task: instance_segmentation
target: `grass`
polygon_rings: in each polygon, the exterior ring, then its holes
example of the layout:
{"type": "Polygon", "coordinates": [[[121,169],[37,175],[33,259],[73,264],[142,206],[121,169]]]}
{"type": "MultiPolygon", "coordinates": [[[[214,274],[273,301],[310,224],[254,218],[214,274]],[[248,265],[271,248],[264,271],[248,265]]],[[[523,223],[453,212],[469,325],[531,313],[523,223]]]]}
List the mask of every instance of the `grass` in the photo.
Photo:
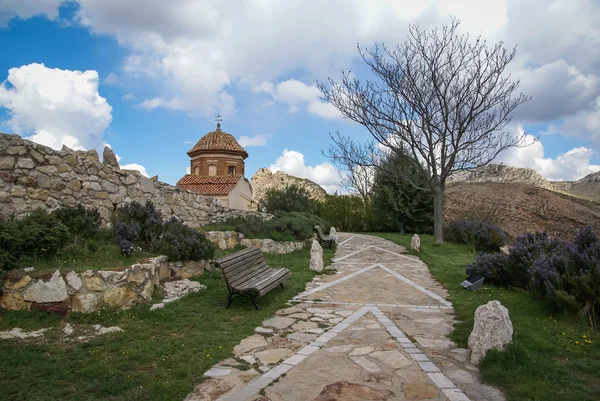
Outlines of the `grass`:
{"type": "MultiPolygon", "coordinates": [[[[137,262],[136,261],[158,255],[140,251],[136,251],[133,255],[126,257],[122,256],[119,246],[112,241],[96,241],[97,246],[97,250],[93,251],[88,248],[85,244],[78,246],[73,245],[59,251],[56,256],[48,258],[40,258],[22,257],[19,261],[19,265],[23,267],[34,267],[35,271],[29,274],[34,276],[54,271],[58,269],[66,271],[72,271],[81,272],[89,269],[98,270],[105,270],[118,269],[129,266],[137,262]]],[[[21,270],[17,270],[10,274],[17,274],[21,270]]]]}
{"type": "MultiPolygon", "coordinates": [[[[52,327],[42,340],[0,340],[0,399],[4,401],[75,400],[102,400],[107,401],[128,400],[182,400],[202,378],[203,373],[217,362],[232,356],[232,349],[242,339],[252,334],[255,327],[285,305],[286,301],[305,288],[305,283],[313,278],[313,274],[308,267],[310,257],[308,248],[286,255],[264,255],[271,268],[286,267],[293,272],[284,289],[274,289],[258,301],[262,309],[256,312],[247,299],[236,299],[230,308],[226,310],[227,289],[221,276],[216,272],[207,272],[197,280],[207,286],[206,290],[190,295],[159,310],[149,311],[148,306],[138,306],[126,311],[106,309],[90,315],[72,314],[64,321],[81,328],[96,324],[121,326],[126,332],[93,338],[87,343],[65,341],[61,336],[59,317],[43,313],[23,312],[0,312],[0,331],[18,327],[27,330],[52,327]]],[[[325,249],[325,263],[330,263],[334,251],[325,249]]],[[[218,257],[229,251],[219,251],[218,257]]]]}
{"type": "MultiPolygon", "coordinates": [[[[514,331],[512,344],[503,352],[490,352],[479,366],[482,379],[506,392],[509,401],[595,401],[600,400],[600,335],[588,328],[586,324],[575,316],[566,315],[553,309],[547,303],[532,298],[522,290],[497,287],[485,284],[483,288],[474,292],[463,289],[459,284],[466,278],[465,266],[474,260],[474,254],[467,246],[449,243],[440,246],[434,245],[433,236],[422,235],[421,240],[421,252],[417,254],[429,267],[432,274],[447,290],[458,320],[451,337],[459,345],[466,348],[468,338],[473,326],[475,308],[492,300],[498,300],[509,309],[514,331]],[[590,340],[591,344],[584,342],[590,340]]],[[[373,233],[373,234],[410,248],[411,236],[392,233],[373,233]]]]}

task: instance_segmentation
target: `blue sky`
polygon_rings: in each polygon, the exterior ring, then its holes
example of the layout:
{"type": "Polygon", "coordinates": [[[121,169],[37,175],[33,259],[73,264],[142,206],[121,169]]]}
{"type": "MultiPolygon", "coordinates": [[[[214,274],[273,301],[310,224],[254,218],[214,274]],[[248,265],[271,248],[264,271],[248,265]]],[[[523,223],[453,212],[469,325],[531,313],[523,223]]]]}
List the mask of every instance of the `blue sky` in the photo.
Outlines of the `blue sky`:
{"type": "Polygon", "coordinates": [[[364,67],[357,58],[356,42],[369,46],[375,42],[398,43],[405,39],[409,22],[432,28],[446,22],[449,13],[462,19],[461,29],[494,42],[502,39],[508,46],[519,45],[517,57],[510,66],[512,75],[521,80],[521,90],[534,98],[517,112],[509,129],[515,132],[522,130],[541,139],[536,145],[504,153],[499,159],[511,165],[534,168],[549,179],[575,180],[600,168],[600,5],[593,1],[510,0],[489,2],[485,6],[470,0],[412,2],[401,0],[362,1],[358,0],[304,1],[191,1],[150,2],[139,0],[48,0],[40,1],[0,1],[0,131],[19,134],[53,147],[96,148],[109,144],[119,156],[121,165],[138,168],[173,185],[184,173],[189,161],[186,153],[201,136],[215,128],[214,113],[224,114],[223,128],[245,144],[250,155],[246,169],[248,178],[261,166],[314,180],[332,191],[336,189],[337,173],[321,153],[329,146],[329,132],[339,131],[360,141],[370,138],[364,128],[343,120],[331,106],[322,102],[314,82],[332,77],[339,78],[341,70],[351,70],[360,77],[365,77],[364,67]]]}

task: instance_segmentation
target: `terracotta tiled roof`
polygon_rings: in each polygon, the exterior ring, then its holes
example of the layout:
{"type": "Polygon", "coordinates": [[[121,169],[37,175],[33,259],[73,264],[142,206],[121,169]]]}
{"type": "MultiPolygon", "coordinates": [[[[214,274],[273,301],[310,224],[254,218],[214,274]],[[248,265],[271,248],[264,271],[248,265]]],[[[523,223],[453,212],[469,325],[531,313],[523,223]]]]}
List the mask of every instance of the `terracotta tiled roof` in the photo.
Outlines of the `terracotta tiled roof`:
{"type": "Polygon", "coordinates": [[[221,131],[219,124],[216,130],[208,133],[199,140],[192,149],[187,152],[189,156],[199,151],[221,151],[242,153],[245,159],[248,155],[244,148],[239,144],[231,134],[221,131]]]}
{"type": "Polygon", "coordinates": [[[227,195],[236,185],[242,176],[240,175],[214,176],[201,176],[186,174],[177,182],[176,186],[203,195],[227,195]]]}

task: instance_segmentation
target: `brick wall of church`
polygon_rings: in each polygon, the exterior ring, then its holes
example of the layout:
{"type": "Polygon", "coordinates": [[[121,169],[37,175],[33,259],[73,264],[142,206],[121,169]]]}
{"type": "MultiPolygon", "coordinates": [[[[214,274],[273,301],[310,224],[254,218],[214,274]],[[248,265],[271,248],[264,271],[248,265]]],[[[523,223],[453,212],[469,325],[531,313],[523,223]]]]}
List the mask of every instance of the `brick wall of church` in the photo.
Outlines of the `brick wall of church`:
{"type": "Polygon", "coordinates": [[[202,156],[191,160],[191,174],[203,176],[209,176],[209,165],[216,165],[217,170],[216,175],[228,175],[228,166],[236,166],[235,175],[245,175],[244,166],[244,161],[240,158],[217,156],[202,156]]]}

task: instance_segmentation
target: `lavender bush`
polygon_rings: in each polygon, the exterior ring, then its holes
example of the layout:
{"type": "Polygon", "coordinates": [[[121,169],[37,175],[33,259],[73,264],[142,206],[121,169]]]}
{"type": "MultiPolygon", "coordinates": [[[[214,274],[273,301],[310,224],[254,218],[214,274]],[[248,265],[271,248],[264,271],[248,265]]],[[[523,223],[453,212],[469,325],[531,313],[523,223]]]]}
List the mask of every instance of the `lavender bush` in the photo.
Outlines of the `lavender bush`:
{"type": "Polygon", "coordinates": [[[500,253],[490,254],[479,254],[473,264],[467,266],[467,274],[476,273],[497,284],[524,288],[534,296],[549,299],[557,306],[565,311],[578,313],[586,316],[591,326],[595,329],[600,328],[600,239],[589,226],[579,230],[573,243],[550,237],[545,233],[530,234],[517,238],[508,256],[500,253]]]}
{"type": "Polygon", "coordinates": [[[458,243],[467,244],[473,247],[475,251],[484,252],[496,252],[506,243],[507,235],[502,229],[495,225],[487,222],[467,220],[458,220],[447,223],[444,228],[444,236],[447,241],[458,243]]]}

